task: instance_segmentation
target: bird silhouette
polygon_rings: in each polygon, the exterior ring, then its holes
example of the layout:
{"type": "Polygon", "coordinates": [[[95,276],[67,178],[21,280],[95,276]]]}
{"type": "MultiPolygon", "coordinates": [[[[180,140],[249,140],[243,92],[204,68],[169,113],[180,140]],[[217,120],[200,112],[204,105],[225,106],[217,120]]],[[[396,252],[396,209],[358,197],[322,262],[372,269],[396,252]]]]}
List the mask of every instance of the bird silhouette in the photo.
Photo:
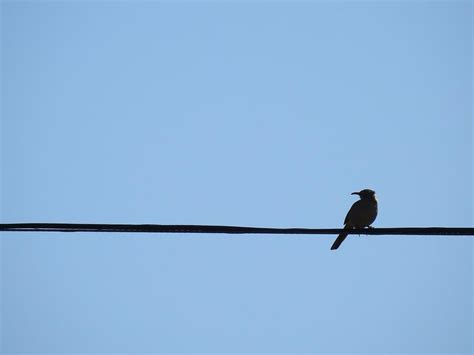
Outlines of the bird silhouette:
{"type": "MultiPolygon", "coordinates": [[[[357,195],[361,198],[353,204],[348,213],[344,221],[344,229],[348,229],[369,227],[376,219],[378,211],[378,205],[374,190],[370,189],[365,189],[358,192],[353,192],[352,195],[357,195]]],[[[343,232],[336,238],[330,250],[337,250],[348,234],[343,232]]]]}

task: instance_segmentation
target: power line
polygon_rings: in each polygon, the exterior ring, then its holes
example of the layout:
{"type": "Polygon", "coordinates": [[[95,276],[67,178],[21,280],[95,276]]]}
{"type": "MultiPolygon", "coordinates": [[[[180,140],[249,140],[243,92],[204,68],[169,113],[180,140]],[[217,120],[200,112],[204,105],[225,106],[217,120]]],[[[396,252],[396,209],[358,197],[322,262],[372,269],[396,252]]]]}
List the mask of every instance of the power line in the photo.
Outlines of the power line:
{"type": "MultiPolygon", "coordinates": [[[[137,233],[164,233],[237,234],[283,234],[306,235],[330,235],[342,233],[343,229],[324,229],[302,228],[277,228],[215,225],[174,225],[152,224],[93,224],[71,223],[9,223],[0,225],[0,231],[9,232],[92,232],[137,233]]],[[[343,230],[349,234],[377,235],[448,236],[474,236],[474,228],[458,227],[403,227],[401,228],[374,228],[343,230]]]]}

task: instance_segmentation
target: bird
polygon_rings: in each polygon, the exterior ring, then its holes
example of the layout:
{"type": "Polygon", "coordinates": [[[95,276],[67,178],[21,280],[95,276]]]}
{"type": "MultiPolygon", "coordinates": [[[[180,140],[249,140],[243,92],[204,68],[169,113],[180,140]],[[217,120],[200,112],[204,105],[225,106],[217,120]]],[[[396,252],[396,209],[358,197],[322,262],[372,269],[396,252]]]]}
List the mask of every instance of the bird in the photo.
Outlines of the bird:
{"type": "MultiPolygon", "coordinates": [[[[359,192],[353,192],[352,195],[357,195],[361,198],[353,204],[348,213],[344,221],[344,229],[348,229],[369,227],[376,219],[378,211],[378,204],[374,190],[368,189],[364,189],[359,192]]],[[[337,250],[349,233],[343,232],[342,231],[336,239],[331,247],[331,250],[337,250]]]]}

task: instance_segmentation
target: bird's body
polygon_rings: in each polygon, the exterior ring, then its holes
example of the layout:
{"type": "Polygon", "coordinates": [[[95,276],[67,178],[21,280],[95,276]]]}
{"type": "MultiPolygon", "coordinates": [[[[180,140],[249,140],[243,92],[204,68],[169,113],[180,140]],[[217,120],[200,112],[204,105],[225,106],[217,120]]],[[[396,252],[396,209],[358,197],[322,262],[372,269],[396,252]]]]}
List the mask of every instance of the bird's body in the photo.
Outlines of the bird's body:
{"type": "MultiPolygon", "coordinates": [[[[376,219],[378,211],[378,203],[375,195],[375,191],[369,189],[365,189],[361,191],[352,193],[359,195],[360,199],[353,204],[348,213],[344,221],[344,229],[362,228],[370,226],[376,219]]],[[[341,233],[332,245],[331,250],[337,249],[347,236],[347,233],[341,233]]]]}

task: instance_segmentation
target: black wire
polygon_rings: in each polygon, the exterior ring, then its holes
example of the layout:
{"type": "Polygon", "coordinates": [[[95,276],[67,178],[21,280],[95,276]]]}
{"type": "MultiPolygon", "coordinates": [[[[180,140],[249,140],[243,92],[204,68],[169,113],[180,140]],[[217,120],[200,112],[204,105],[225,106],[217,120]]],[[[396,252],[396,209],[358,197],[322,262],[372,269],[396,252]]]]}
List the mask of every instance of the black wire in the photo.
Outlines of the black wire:
{"type": "MultiPolygon", "coordinates": [[[[284,234],[307,235],[329,235],[342,233],[343,229],[323,229],[301,228],[276,228],[214,225],[173,225],[151,224],[88,224],[66,223],[9,223],[0,225],[0,231],[9,232],[92,232],[137,233],[188,233],[237,234],[284,234]]],[[[403,227],[401,228],[372,228],[343,230],[349,234],[378,235],[422,235],[427,236],[431,235],[458,236],[474,236],[474,228],[466,227],[403,227]]]]}

